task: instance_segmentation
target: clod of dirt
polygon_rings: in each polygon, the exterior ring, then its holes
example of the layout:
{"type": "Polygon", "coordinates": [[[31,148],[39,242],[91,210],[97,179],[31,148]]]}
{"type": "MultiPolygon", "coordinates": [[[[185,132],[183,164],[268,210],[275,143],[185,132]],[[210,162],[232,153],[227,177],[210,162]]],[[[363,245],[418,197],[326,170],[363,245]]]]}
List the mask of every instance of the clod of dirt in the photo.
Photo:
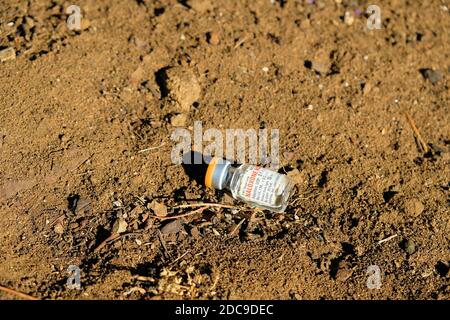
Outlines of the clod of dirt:
{"type": "Polygon", "coordinates": [[[204,13],[208,11],[212,11],[214,7],[213,4],[213,2],[208,0],[189,0],[188,3],[190,7],[194,10],[199,13],[204,13]]]}
{"type": "Polygon", "coordinates": [[[120,234],[126,232],[128,225],[128,224],[125,220],[121,219],[118,219],[114,224],[112,230],[113,233],[116,234],[120,234]]]}
{"type": "Polygon", "coordinates": [[[153,202],[149,204],[149,208],[159,217],[163,217],[167,216],[168,212],[167,213],[167,208],[165,205],[154,200],[153,202]]]}
{"type": "Polygon", "coordinates": [[[192,237],[197,240],[202,238],[201,234],[198,228],[194,226],[190,231],[192,237]]]}
{"type": "Polygon", "coordinates": [[[170,222],[160,229],[161,233],[166,235],[179,233],[183,228],[183,227],[180,221],[179,220],[175,220],[175,221],[170,222]]]}
{"type": "Polygon", "coordinates": [[[404,207],[405,213],[406,213],[411,216],[416,217],[420,215],[423,211],[424,209],[424,205],[417,199],[410,199],[405,202],[404,207]]]}
{"type": "Polygon", "coordinates": [[[438,70],[434,70],[426,68],[425,69],[421,69],[420,71],[423,77],[428,80],[434,85],[435,84],[441,80],[443,76],[441,72],[438,70]]]}
{"type": "Polygon", "coordinates": [[[55,225],[54,229],[55,233],[59,234],[60,235],[64,233],[64,227],[62,223],[63,222],[59,222],[55,225]]]}
{"type": "Polygon", "coordinates": [[[416,251],[416,247],[414,241],[412,239],[408,239],[403,242],[403,245],[402,245],[407,254],[411,255],[416,251]]]}
{"type": "Polygon", "coordinates": [[[353,273],[353,271],[347,264],[343,264],[342,266],[340,265],[335,277],[337,281],[342,282],[344,282],[350,278],[353,273]]]}
{"type": "Polygon", "coordinates": [[[297,169],[296,169],[289,171],[287,174],[288,177],[292,178],[292,179],[295,183],[295,184],[299,185],[303,184],[304,180],[304,175],[297,169]]]}
{"type": "Polygon", "coordinates": [[[82,31],[84,31],[90,28],[91,24],[90,20],[85,18],[84,17],[81,21],[81,22],[80,26],[82,31]]]}
{"type": "Polygon", "coordinates": [[[344,22],[346,25],[351,26],[354,22],[354,17],[352,13],[348,11],[346,11],[344,15],[344,22]]]}
{"type": "Polygon", "coordinates": [[[322,50],[318,52],[317,52],[313,58],[312,60],[307,60],[304,62],[304,66],[309,69],[311,69],[323,75],[326,75],[331,69],[332,63],[330,59],[329,54],[327,51],[322,50]]]}
{"type": "MultiPolygon", "coordinates": [[[[147,86],[158,98],[167,96],[167,90],[165,82],[166,75],[165,72],[168,68],[163,66],[170,62],[169,56],[165,47],[157,47],[150,53],[142,58],[142,61],[130,76],[129,83],[131,87],[136,88],[145,81],[147,86]],[[157,93],[155,82],[159,84],[161,88],[160,94],[157,93]]],[[[140,40],[134,36],[131,36],[129,41],[134,42],[137,47],[142,50],[149,50],[150,46],[147,42],[140,40]]]]}
{"type": "Polygon", "coordinates": [[[183,127],[186,125],[188,117],[187,118],[187,114],[179,114],[172,116],[170,120],[171,125],[177,127],[183,127]]]}
{"type": "Polygon", "coordinates": [[[8,61],[13,60],[16,58],[16,53],[14,48],[10,47],[11,48],[7,48],[0,51],[0,62],[4,62],[8,61]]]}
{"type": "Polygon", "coordinates": [[[201,88],[199,83],[196,77],[193,72],[189,69],[182,67],[176,67],[165,70],[165,74],[166,76],[165,83],[170,98],[174,100],[179,108],[181,112],[188,112],[193,104],[195,102],[200,98],[201,88]]]}
{"type": "Polygon", "coordinates": [[[146,41],[134,36],[131,36],[129,40],[130,43],[134,44],[137,48],[141,50],[146,51],[150,49],[149,43],[146,41]]]}
{"type": "Polygon", "coordinates": [[[220,42],[220,37],[218,33],[216,32],[211,32],[207,34],[207,39],[209,44],[214,45],[218,45],[220,42]]]}

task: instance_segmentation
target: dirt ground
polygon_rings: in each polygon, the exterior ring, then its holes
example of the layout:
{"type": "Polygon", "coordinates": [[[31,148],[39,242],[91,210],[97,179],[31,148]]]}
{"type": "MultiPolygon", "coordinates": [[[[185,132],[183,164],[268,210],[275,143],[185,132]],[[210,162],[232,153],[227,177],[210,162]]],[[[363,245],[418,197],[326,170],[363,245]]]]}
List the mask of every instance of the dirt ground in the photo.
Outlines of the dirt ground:
{"type": "MultiPolygon", "coordinates": [[[[13,47],[16,55],[0,63],[0,285],[41,299],[450,299],[450,222],[449,218],[450,156],[450,2],[445,0],[422,1],[254,0],[159,0],[113,1],[5,0],[0,2],[0,50],[13,47]],[[296,180],[295,192],[285,213],[277,214],[253,209],[220,192],[208,190],[190,179],[180,165],[173,164],[170,156],[174,142],[169,138],[176,125],[192,129],[195,120],[202,120],[204,128],[280,129],[281,170],[296,180]],[[74,3],[82,9],[81,31],[68,30],[66,9],[74,3]],[[368,30],[366,8],[373,3],[381,8],[382,29],[368,30]],[[368,268],[374,264],[381,269],[381,288],[368,289],[368,268]],[[81,269],[81,290],[67,287],[70,264],[81,269]],[[234,209],[224,207],[192,208],[173,208],[182,204],[206,202],[233,205],[234,209]],[[167,87],[173,79],[179,86],[167,87]],[[187,214],[177,220],[167,218],[187,214]]],[[[1,300],[15,297],[0,291],[1,300]]]]}

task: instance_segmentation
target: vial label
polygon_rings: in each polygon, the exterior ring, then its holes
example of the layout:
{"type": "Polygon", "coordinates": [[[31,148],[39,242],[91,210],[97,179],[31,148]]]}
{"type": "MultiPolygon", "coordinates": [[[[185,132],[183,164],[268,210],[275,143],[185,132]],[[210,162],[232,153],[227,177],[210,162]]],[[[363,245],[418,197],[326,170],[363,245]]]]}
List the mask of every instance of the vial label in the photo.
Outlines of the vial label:
{"type": "Polygon", "coordinates": [[[238,194],[244,199],[250,202],[255,202],[253,203],[269,206],[277,206],[279,201],[280,195],[282,194],[285,181],[284,176],[270,170],[258,167],[253,167],[243,173],[239,187],[238,194]]]}

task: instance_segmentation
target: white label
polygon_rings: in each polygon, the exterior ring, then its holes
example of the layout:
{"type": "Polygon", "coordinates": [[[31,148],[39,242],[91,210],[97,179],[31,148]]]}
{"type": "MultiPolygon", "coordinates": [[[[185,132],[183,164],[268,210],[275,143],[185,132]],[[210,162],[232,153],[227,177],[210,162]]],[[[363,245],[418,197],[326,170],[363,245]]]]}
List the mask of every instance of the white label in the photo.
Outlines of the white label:
{"type": "Polygon", "coordinates": [[[241,180],[240,187],[238,191],[239,195],[246,200],[268,206],[277,206],[277,199],[282,193],[284,189],[285,177],[282,175],[270,170],[258,167],[253,167],[244,172],[241,180]]]}

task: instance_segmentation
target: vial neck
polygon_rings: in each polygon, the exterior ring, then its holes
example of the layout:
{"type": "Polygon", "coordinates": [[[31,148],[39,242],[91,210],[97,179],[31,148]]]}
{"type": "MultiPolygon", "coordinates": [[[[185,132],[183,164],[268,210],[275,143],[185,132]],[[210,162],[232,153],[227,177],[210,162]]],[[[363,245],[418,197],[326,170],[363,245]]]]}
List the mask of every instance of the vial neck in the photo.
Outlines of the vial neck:
{"type": "Polygon", "coordinates": [[[222,189],[226,190],[231,191],[231,185],[232,179],[237,169],[236,167],[232,166],[231,165],[228,169],[225,180],[225,182],[222,189]]]}

